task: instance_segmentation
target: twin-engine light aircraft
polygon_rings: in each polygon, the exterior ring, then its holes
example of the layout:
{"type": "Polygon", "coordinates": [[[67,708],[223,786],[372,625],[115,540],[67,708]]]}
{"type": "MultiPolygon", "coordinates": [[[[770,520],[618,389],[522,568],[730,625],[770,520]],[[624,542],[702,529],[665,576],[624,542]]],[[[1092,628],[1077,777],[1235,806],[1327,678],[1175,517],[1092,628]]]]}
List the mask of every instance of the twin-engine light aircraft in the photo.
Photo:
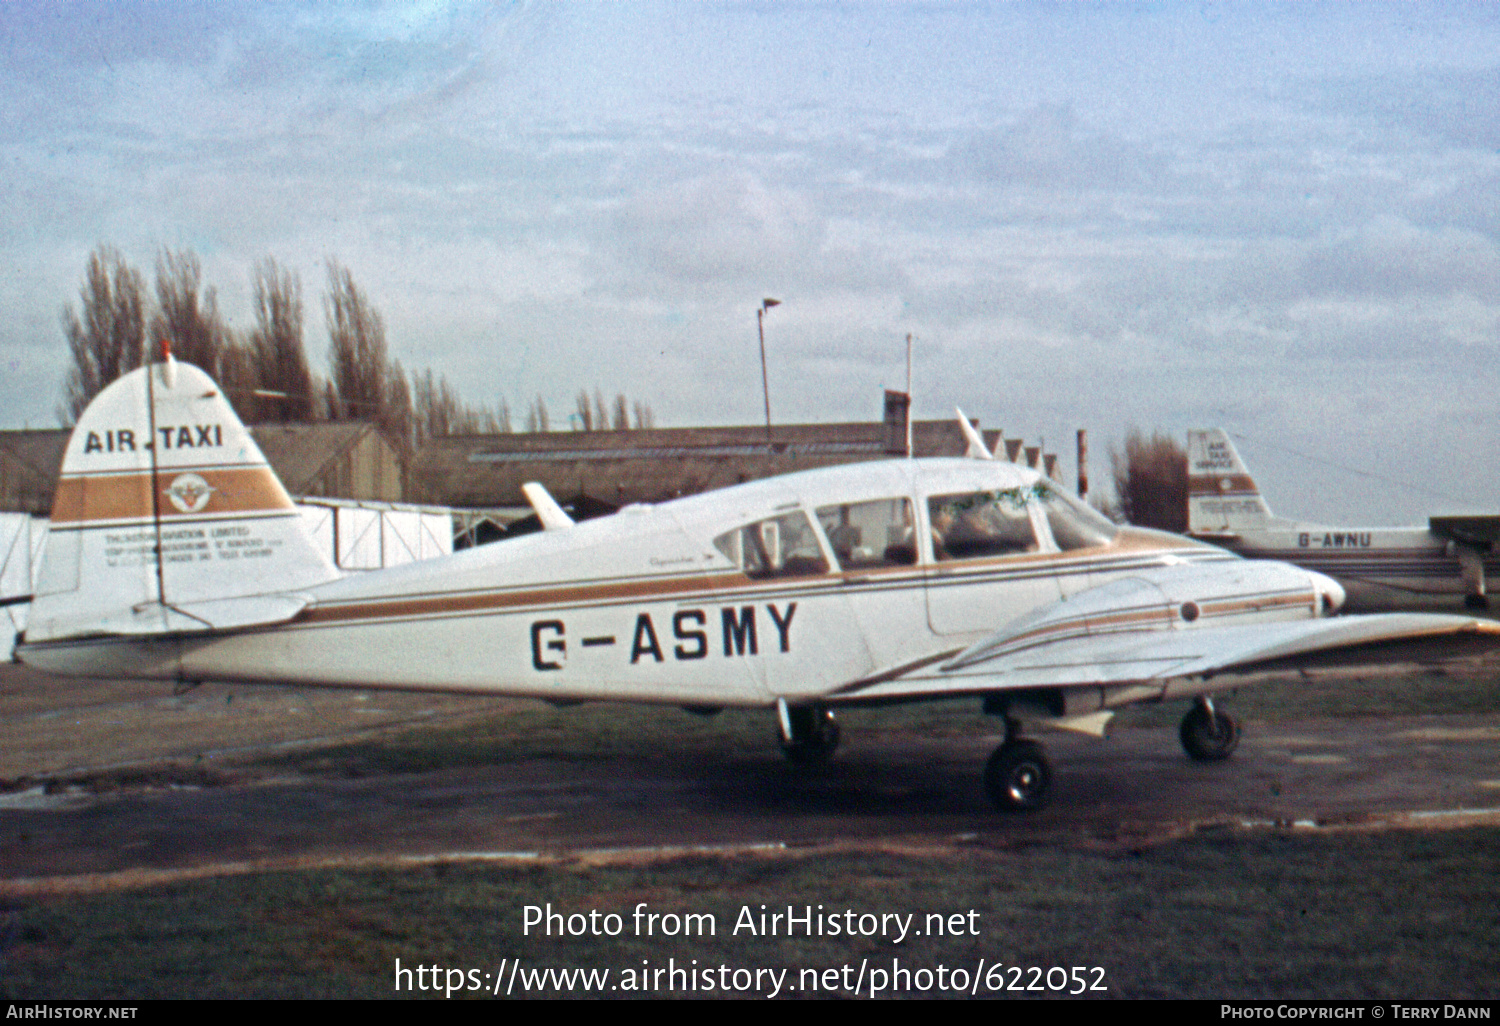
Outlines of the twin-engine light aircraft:
{"type": "Polygon", "coordinates": [[[1274,516],[1225,431],[1214,429],[1188,432],[1189,490],[1189,534],[1253,559],[1278,559],[1330,575],[1345,589],[1350,611],[1386,611],[1398,609],[1466,608],[1474,612],[1490,609],[1486,578],[1500,573],[1500,515],[1431,517],[1427,527],[1347,527],[1302,522],[1274,516]]]}
{"type": "Polygon", "coordinates": [[[1043,805],[1053,776],[1041,745],[1020,736],[1023,722],[1100,733],[1112,710],[1132,703],[1190,699],[1179,735],[1193,759],[1223,760],[1237,745],[1238,727],[1210,698],[1242,681],[1235,674],[1318,663],[1366,662],[1412,646],[1477,652],[1500,646],[1500,625],[1465,618],[1408,615],[1336,617],[1344,592],[1331,578],[1285,564],[1250,562],[1193,540],[1110,523],[1034,471],[992,459],[921,459],[859,464],[776,477],[575,524],[536,486],[529,490],[546,532],[381,571],[344,576],[310,543],[286,493],[212,379],[168,358],[110,384],[84,412],[66,449],[42,574],[17,655],[30,666],[64,674],[450,691],[571,701],[608,700],[682,705],[695,711],[728,706],[774,708],[786,754],[800,763],[826,759],[838,741],[833,709],[970,695],[1005,725],[1005,737],[984,769],[986,794],[1003,810],[1030,810],[1043,805]]]}

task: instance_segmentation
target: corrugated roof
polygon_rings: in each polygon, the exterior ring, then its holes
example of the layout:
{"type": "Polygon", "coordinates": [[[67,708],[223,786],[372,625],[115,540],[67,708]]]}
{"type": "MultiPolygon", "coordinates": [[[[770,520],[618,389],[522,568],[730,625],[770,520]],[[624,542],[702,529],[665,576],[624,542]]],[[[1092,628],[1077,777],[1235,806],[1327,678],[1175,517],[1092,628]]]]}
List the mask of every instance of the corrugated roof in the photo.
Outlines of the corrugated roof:
{"type": "MultiPolygon", "coordinates": [[[[632,502],[656,502],[769,476],[819,467],[893,457],[885,445],[889,429],[881,422],[774,426],[768,442],[764,426],[650,429],[634,431],[564,432],[454,436],[429,440],[416,454],[411,473],[422,500],[458,506],[504,506],[524,503],[521,484],[538,480],[555,495],[587,495],[619,506],[632,502]]],[[[956,456],[965,453],[966,442],[956,420],[914,422],[913,447],[917,456],[956,456]]]]}

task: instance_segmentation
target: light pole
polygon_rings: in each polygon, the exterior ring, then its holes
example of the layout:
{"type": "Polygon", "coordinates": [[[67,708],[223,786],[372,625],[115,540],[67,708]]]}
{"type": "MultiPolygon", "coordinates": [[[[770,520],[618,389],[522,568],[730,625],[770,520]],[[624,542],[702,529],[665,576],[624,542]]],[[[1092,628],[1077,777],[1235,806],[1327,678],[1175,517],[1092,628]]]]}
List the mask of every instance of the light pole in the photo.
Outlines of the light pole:
{"type": "Polygon", "coordinates": [[[780,305],[780,301],[772,298],[765,298],[757,311],[757,319],[761,357],[766,424],[766,437],[768,444],[771,439],[771,426],[768,381],[763,323],[764,313],[772,307],[780,305]]]}

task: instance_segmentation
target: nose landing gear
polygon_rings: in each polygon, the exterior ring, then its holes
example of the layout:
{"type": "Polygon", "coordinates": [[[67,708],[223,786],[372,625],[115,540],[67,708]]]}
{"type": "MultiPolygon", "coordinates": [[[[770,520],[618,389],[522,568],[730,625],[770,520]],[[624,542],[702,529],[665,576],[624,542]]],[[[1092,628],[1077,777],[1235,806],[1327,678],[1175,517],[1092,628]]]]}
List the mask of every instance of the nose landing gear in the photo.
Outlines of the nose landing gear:
{"type": "Polygon", "coordinates": [[[1011,738],[996,748],[987,762],[984,773],[984,789],[989,800],[999,810],[1005,812],[1029,812],[1038,810],[1044,806],[1050,794],[1052,773],[1042,745],[1034,741],[1018,738],[1011,738]]]}

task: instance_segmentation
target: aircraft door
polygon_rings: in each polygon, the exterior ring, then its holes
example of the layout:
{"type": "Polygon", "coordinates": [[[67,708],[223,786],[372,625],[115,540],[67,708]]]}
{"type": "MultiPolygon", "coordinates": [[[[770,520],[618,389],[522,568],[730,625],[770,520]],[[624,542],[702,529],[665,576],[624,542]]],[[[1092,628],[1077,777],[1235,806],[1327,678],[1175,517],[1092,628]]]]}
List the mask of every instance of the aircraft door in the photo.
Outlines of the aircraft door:
{"type": "Polygon", "coordinates": [[[838,575],[832,573],[828,550],[805,510],[794,508],[719,536],[714,544],[755,586],[724,597],[713,626],[715,648],[722,641],[723,657],[740,662],[769,697],[813,698],[869,673],[875,667],[838,575]]]}
{"type": "Polygon", "coordinates": [[[875,669],[903,664],[930,652],[930,637],[926,624],[922,576],[917,549],[918,536],[913,502],[906,496],[824,506],[817,509],[817,517],[837,563],[841,587],[875,669]]]}

